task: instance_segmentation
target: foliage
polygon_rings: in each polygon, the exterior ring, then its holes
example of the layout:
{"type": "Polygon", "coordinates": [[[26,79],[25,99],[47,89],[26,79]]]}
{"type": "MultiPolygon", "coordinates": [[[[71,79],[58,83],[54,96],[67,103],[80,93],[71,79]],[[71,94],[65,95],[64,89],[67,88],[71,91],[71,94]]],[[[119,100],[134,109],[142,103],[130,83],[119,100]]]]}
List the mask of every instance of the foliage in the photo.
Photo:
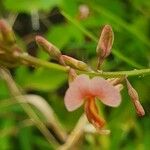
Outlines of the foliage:
{"type": "MultiPolygon", "coordinates": [[[[0,15],[8,21],[12,25],[14,30],[17,35],[17,42],[21,45],[32,55],[44,60],[51,60],[48,55],[39,48],[35,43],[34,35],[41,34],[58,47],[63,53],[83,61],[91,65],[92,68],[96,66],[97,59],[95,50],[101,29],[105,24],[110,24],[113,28],[115,37],[114,41],[113,52],[103,64],[102,69],[106,71],[125,70],[149,68],[150,64],[150,33],[149,29],[150,23],[150,2],[145,0],[141,1],[137,0],[129,1],[118,0],[114,1],[108,0],[103,1],[97,0],[92,1],[74,0],[2,0],[0,3],[0,15]],[[90,10],[86,17],[81,17],[83,12],[79,9],[83,4],[90,10]],[[40,25],[38,29],[34,28],[34,23],[40,25]],[[39,19],[34,19],[38,16],[39,19]],[[33,11],[36,12],[34,16],[33,11]]],[[[95,150],[101,149],[106,150],[112,149],[117,150],[121,149],[126,150],[134,149],[141,150],[148,150],[150,146],[149,140],[150,138],[150,104],[149,100],[150,80],[150,76],[144,76],[132,77],[129,78],[132,83],[139,94],[141,102],[145,108],[146,114],[143,118],[139,118],[136,114],[127,94],[127,90],[125,87],[122,92],[122,103],[116,110],[106,106],[105,107],[98,103],[103,116],[106,118],[108,127],[111,131],[111,135],[102,135],[90,133],[85,133],[83,138],[76,149],[95,150]]],[[[23,93],[30,94],[35,94],[41,96],[52,108],[58,120],[66,133],[69,133],[75,126],[83,111],[83,107],[75,112],[68,112],[64,105],[64,94],[68,86],[67,79],[67,74],[61,71],[23,66],[18,66],[10,70],[13,77],[19,87],[23,93]]],[[[19,104],[12,101],[10,92],[5,82],[0,77],[0,149],[4,150],[15,149],[21,150],[44,149],[50,150],[54,149],[53,144],[49,144],[45,138],[36,127],[19,104]]],[[[33,105],[32,107],[42,121],[48,121],[39,110],[33,105]]],[[[52,128],[47,125],[50,130],[52,128]]]]}

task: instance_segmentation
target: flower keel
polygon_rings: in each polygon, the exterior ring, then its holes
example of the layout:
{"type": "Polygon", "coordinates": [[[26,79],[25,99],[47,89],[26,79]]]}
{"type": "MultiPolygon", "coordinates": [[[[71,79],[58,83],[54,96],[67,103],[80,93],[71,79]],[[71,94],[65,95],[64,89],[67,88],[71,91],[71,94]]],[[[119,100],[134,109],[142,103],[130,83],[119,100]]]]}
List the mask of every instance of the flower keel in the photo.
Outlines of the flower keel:
{"type": "Polygon", "coordinates": [[[105,123],[105,120],[98,115],[98,109],[95,103],[95,102],[94,98],[89,98],[91,99],[86,100],[84,110],[85,108],[85,111],[88,121],[93,124],[96,129],[100,129],[104,127],[105,123]]]}

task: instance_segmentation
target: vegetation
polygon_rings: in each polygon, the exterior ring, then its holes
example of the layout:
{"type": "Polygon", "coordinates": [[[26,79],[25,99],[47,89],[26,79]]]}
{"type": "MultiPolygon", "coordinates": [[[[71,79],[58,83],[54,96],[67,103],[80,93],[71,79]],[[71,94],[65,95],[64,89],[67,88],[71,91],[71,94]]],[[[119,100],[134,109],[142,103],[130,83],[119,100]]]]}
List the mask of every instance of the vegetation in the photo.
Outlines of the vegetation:
{"type": "MultiPolygon", "coordinates": [[[[51,150],[55,149],[64,150],[71,149],[100,150],[108,150],[112,149],[117,150],[121,149],[126,150],[134,149],[141,150],[148,150],[150,146],[149,140],[150,138],[150,111],[149,107],[150,71],[150,33],[149,29],[150,23],[150,2],[137,0],[129,1],[118,0],[114,1],[108,0],[102,1],[96,0],[92,1],[74,0],[0,0],[0,14],[1,18],[0,23],[0,149],[5,150],[30,150],[34,149],[45,150],[51,150]],[[78,84],[77,80],[87,78],[88,76],[92,79],[86,79],[85,86],[89,82],[91,87],[97,86],[92,83],[94,77],[98,76],[97,82],[101,84],[100,80],[104,80],[103,87],[109,91],[108,94],[104,91],[105,101],[101,95],[97,96],[97,89],[86,93],[87,98],[94,96],[92,92],[96,92],[94,99],[98,97],[102,102],[97,101],[93,104],[90,100],[86,102],[78,109],[72,112],[67,111],[72,107],[63,102],[69,99],[65,97],[66,91],[70,90],[73,86],[76,88],[80,87],[84,88],[83,84],[78,84]],[[102,104],[113,105],[112,101],[106,104],[107,96],[116,99],[116,109],[102,104]],[[118,96],[111,94],[110,90],[115,87],[118,91],[114,91],[118,96]],[[95,112],[100,117],[106,120],[94,119],[95,112]],[[106,121],[104,128],[102,124],[106,121]],[[121,101],[119,97],[121,93],[121,101]],[[111,133],[108,133],[110,129],[111,133]]],[[[70,92],[74,99],[82,91],[74,93],[70,92]]]]}

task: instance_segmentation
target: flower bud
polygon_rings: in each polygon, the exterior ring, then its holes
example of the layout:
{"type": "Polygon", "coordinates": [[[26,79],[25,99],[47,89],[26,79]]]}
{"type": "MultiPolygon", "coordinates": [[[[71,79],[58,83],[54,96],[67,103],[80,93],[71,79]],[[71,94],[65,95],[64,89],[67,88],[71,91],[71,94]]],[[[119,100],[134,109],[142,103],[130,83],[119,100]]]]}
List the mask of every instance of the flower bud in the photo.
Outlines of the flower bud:
{"type": "Polygon", "coordinates": [[[11,45],[15,43],[16,42],[14,32],[13,32],[11,27],[9,26],[5,20],[1,19],[0,22],[0,31],[2,36],[2,40],[6,43],[11,45]]]}
{"type": "Polygon", "coordinates": [[[136,111],[136,113],[140,116],[144,116],[145,114],[145,112],[139,100],[139,97],[137,92],[132,86],[126,77],[127,89],[128,87],[128,93],[135,107],[136,111]]]}
{"type": "Polygon", "coordinates": [[[65,64],[72,67],[76,69],[87,71],[90,70],[89,66],[85,63],[81,61],[78,60],[66,55],[61,55],[61,59],[63,60],[65,64]]]}
{"type": "Polygon", "coordinates": [[[69,76],[68,80],[69,84],[74,81],[74,80],[77,76],[77,75],[74,69],[71,68],[69,71],[69,76]]]}
{"type": "Polygon", "coordinates": [[[113,44],[114,38],[114,34],[112,29],[110,25],[105,25],[103,29],[102,30],[99,40],[96,50],[97,54],[99,58],[99,65],[101,65],[103,63],[104,59],[110,55],[112,46],[113,44]]]}
{"type": "Polygon", "coordinates": [[[89,7],[85,4],[81,4],[79,7],[79,19],[84,20],[82,19],[87,19],[89,17],[90,13],[89,7]]]}
{"type": "Polygon", "coordinates": [[[61,53],[59,49],[51,43],[41,36],[36,36],[36,40],[37,44],[38,44],[42,47],[45,52],[46,52],[52,57],[57,60],[59,60],[59,59],[61,55],[61,53]]]}

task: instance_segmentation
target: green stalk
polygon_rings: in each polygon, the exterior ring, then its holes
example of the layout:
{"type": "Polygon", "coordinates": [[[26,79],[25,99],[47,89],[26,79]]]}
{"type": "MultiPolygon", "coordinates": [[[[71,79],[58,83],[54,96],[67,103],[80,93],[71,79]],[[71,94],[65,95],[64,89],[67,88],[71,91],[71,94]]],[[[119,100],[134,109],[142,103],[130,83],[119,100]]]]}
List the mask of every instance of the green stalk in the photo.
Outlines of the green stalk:
{"type": "MultiPolygon", "coordinates": [[[[99,71],[101,72],[89,71],[81,71],[77,70],[78,74],[87,74],[91,76],[102,76],[107,78],[110,77],[116,77],[133,76],[139,76],[148,75],[150,74],[150,70],[149,68],[147,69],[140,69],[136,70],[136,69],[129,71],[121,71],[111,72],[107,72],[99,71]]],[[[69,67],[61,66],[63,65],[56,64],[42,60],[38,58],[25,54],[20,54],[18,57],[22,60],[26,61],[32,64],[33,66],[38,67],[42,67],[50,69],[55,69],[60,71],[67,72],[69,71],[69,67]]]]}

